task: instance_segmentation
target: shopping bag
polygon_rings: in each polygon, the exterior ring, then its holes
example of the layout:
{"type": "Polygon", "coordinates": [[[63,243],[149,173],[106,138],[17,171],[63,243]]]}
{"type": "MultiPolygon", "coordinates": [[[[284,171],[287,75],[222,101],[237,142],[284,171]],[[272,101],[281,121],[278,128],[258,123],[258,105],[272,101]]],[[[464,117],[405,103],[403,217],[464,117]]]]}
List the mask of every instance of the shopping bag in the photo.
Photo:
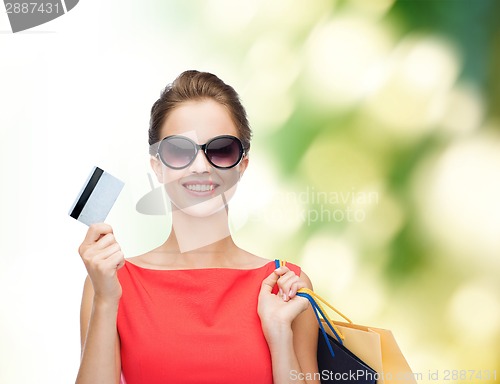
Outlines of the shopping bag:
{"type": "MultiPolygon", "coordinates": [[[[343,339],[336,326],[329,322],[323,325],[321,318],[326,318],[324,311],[311,294],[313,291],[302,291],[296,294],[308,299],[314,311],[320,327],[318,336],[317,357],[319,378],[322,384],[330,383],[351,384],[375,384],[377,372],[368,365],[361,359],[344,346],[343,339]],[[331,334],[326,332],[324,328],[328,328],[331,334]]],[[[282,261],[276,260],[276,268],[286,264],[282,261]]]]}
{"type": "Polygon", "coordinates": [[[335,339],[339,342],[342,341],[344,347],[346,348],[377,373],[376,378],[377,384],[417,384],[415,378],[391,331],[389,330],[355,324],[347,317],[318,295],[309,289],[304,288],[299,290],[298,294],[307,297],[311,297],[314,304],[320,310],[322,319],[317,318],[321,329],[325,331],[331,338],[335,339]],[[331,320],[326,312],[322,307],[321,303],[326,305],[346,320],[346,322],[335,321],[331,320]]]}
{"type": "Polygon", "coordinates": [[[398,345],[393,334],[390,330],[367,326],[359,325],[347,322],[332,321],[344,336],[344,345],[351,351],[381,374],[377,384],[416,384],[417,382],[413,373],[398,345]],[[379,345],[378,349],[375,345],[379,345]]]}

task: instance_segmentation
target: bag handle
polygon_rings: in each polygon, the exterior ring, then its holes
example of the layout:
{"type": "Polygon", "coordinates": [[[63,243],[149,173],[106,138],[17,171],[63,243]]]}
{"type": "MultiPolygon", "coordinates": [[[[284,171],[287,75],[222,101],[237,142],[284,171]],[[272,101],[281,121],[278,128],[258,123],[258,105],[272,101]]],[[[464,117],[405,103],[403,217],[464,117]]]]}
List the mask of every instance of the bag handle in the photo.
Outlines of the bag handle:
{"type": "MultiPolygon", "coordinates": [[[[349,318],[337,309],[318,294],[311,290],[307,288],[302,288],[298,290],[298,293],[302,293],[310,295],[313,298],[317,305],[322,311],[326,315],[326,319],[333,323],[331,319],[326,312],[322,306],[321,303],[325,304],[328,307],[344,319],[349,323],[354,323],[349,318]]],[[[275,261],[275,267],[278,268],[286,265],[286,261],[277,259],[275,261]]]]}
{"type": "MultiPolygon", "coordinates": [[[[349,318],[330,304],[324,299],[313,291],[307,288],[302,288],[297,291],[297,296],[304,297],[310,302],[322,333],[330,352],[333,358],[335,355],[321,320],[321,317],[332,332],[333,332],[340,344],[343,344],[344,336],[336,326],[322,306],[321,302],[323,303],[351,324],[352,322],[349,318]]],[[[275,264],[276,268],[286,265],[286,261],[276,259],[275,264]]]]}
{"type": "Polygon", "coordinates": [[[353,322],[345,315],[341,312],[319,295],[313,291],[307,288],[300,288],[297,293],[303,293],[308,294],[312,297],[313,297],[317,304],[319,308],[321,308],[330,322],[332,322],[331,318],[329,317],[327,313],[322,306],[321,303],[325,304],[325,305],[331,309],[349,323],[352,324],[353,322]]]}

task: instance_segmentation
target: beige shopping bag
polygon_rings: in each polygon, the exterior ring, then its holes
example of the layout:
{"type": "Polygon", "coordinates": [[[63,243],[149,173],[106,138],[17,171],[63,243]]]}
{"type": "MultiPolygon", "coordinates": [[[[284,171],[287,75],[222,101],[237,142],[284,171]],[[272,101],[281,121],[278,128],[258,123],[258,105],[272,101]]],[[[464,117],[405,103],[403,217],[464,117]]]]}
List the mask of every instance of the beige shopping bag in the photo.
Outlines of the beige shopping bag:
{"type": "MultiPolygon", "coordinates": [[[[347,348],[380,374],[377,384],[418,384],[409,365],[401,351],[394,337],[393,333],[389,330],[374,327],[364,326],[346,322],[332,321],[344,336],[344,344],[347,348]]],[[[330,331],[330,335],[334,337],[333,332],[330,331]]],[[[328,326],[325,330],[329,331],[328,326]]]]}
{"type": "Polygon", "coordinates": [[[298,290],[312,297],[321,310],[323,317],[322,321],[325,331],[340,342],[350,351],[374,370],[378,373],[377,384],[417,384],[415,377],[409,365],[399,347],[391,331],[380,328],[355,324],[346,316],[314,292],[306,288],[298,290]],[[331,320],[321,304],[322,303],[326,305],[342,317],[346,322],[335,321],[331,320]],[[331,328],[336,329],[342,340],[339,340],[331,328]],[[331,323],[332,327],[327,326],[328,321],[331,323]]]}

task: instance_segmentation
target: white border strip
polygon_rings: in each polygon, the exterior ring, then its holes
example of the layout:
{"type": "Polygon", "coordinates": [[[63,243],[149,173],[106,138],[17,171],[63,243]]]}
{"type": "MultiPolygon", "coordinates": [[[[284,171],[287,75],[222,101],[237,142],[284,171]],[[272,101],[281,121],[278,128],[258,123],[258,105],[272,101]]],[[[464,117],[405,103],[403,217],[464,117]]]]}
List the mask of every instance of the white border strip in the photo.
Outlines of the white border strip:
{"type": "Polygon", "coordinates": [[[65,0],[61,0],[62,8],[63,6],[64,14],[68,13],[67,12],[67,8],[66,7],[65,0]]]}

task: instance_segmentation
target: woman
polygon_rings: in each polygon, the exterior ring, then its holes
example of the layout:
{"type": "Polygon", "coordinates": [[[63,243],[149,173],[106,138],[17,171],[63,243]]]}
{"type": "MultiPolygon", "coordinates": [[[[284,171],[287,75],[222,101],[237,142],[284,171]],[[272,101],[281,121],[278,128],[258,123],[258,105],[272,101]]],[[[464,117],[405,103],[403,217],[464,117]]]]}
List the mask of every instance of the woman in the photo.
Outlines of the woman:
{"type": "Polygon", "coordinates": [[[300,268],[292,264],[276,269],[272,261],[258,257],[238,247],[231,237],[228,226],[227,205],[248,165],[251,133],[245,112],[234,89],[212,74],[195,71],[186,71],[167,87],[152,107],[149,134],[151,165],[159,181],[163,184],[171,202],[172,229],[164,244],[148,253],[125,260],[111,228],[108,224],[91,225],[79,251],[88,272],[84,288],[81,311],[82,357],[77,384],[119,383],[121,379],[128,384],[185,383],[215,383],[289,384],[292,377],[304,378],[317,371],[316,353],[317,327],[315,316],[306,299],[295,295],[298,289],[304,287],[311,288],[311,282],[300,268]]]}

